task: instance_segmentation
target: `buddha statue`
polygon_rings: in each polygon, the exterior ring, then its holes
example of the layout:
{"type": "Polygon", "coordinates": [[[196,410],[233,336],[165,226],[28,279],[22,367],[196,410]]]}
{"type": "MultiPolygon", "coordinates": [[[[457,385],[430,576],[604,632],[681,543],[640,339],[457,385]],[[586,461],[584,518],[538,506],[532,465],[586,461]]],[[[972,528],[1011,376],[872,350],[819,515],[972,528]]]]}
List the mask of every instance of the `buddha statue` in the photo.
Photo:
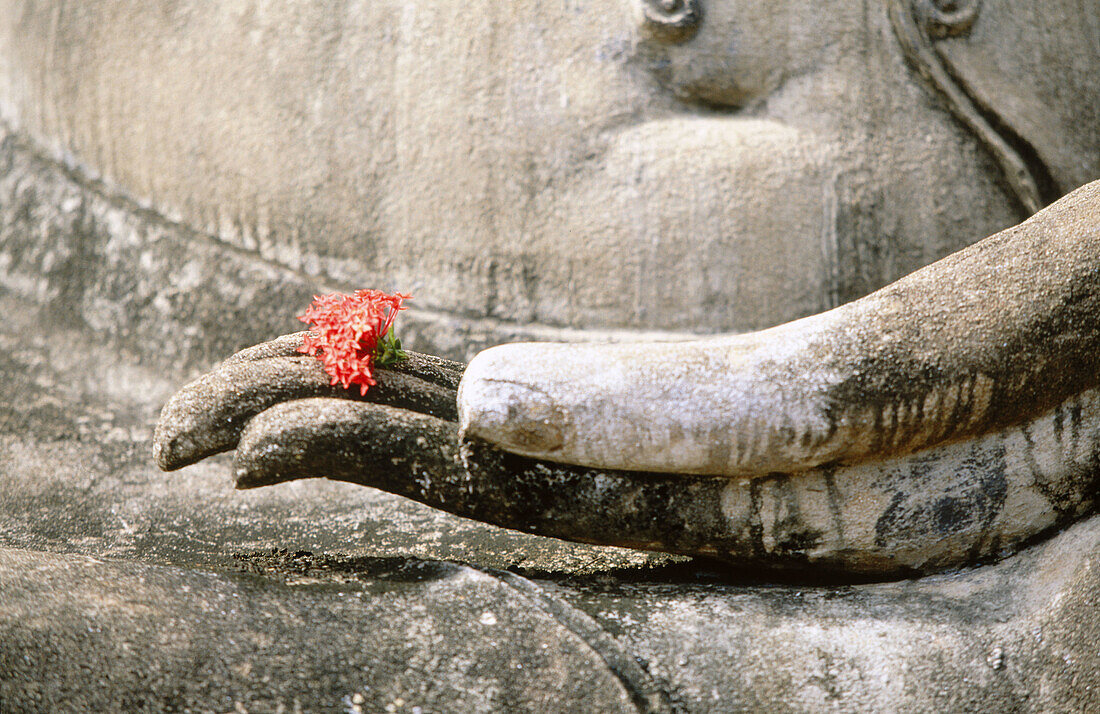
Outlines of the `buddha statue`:
{"type": "MultiPolygon", "coordinates": [[[[618,340],[618,344],[510,345],[477,356],[467,371],[454,362],[404,374],[375,397],[406,411],[332,400],[326,377],[295,351],[302,337],[290,336],[234,359],[184,391],[165,410],[157,445],[161,466],[175,467],[237,444],[240,485],[324,475],[382,487],[449,510],[510,527],[574,539],[716,557],[739,564],[887,575],[955,567],[1004,555],[1092,509],[1091,436],[1064,446],[1053,435],[1072,413],[1080,429],[1091,420],[1093,258],[1088,238],[1097,222],[1096,186],[1084,188],[1026,222],[964,250],[1100,173],[1094,125],[1075,130],[1070,109],[1041,112],[1056,91],[1039,79],[1010,87],[1004,77],[1034,72],[993,34],[1055,21],[968,3],[833,4],[827,11],[803,3],[640,3],[620,16],[575,11],[577,44],[511,39],[497,84],[465,63],[445,65],[447,102],[465,111],[410,108],[414,126],[454,141],[412,140],[418,159],[402,180],[403,227],[375,243],[424,269],[427,306],[454,309],[478,279],[454,276],[455,265],[490,265],[483,317],[519,321],[552,337],[618,340]],[[432,466],[413,460],[408,473],[383,475],[381,464],[426,449],[442,460],[432,466]],[[429,229],[477,204],[485,209],[444,236],[429,229]],[[769,329],[707,340],[675,333],[749,330],[779,323],[769,329]],[[537,50],[539,71],[522,71],[537,50]],[[420,429],[430,448],[409,443],[420,429]]],[[[508,10],[526,32],[550,26],[544,6],[508,10]]],[[[1097,47],[1074,35],[1064,55],[1084,62],[1097,47]]],[[[1094,80],[1069,69],[1065,78],[1087,97],[1094,80]]]]}
{"type": "MultiPolygon", "coordinates": [[[[0,286],[102,339],[104,347],[63,363],[67,374],[121,344],[183,386],[164,405],[153,443],[159,467],[173,470],[230,450],[237,487],[281,486],[235,495],[207,463],[167,480],[148,463],[148,433],[137,465],[99,481],[99,502],[42,475],[69,458],[101,468],[93,440],[62,444],[50,460],[21,444],[26,474],[7,473],[0,565],[0,623],[3,662],[27,681],[11,701],[42,703],[40,680],[81,701],[162,701],[218,708],[258,682],[283,698],[266,708],[382,708],[420,686],[421,702],[487,709],[484,691],[521,692],[508,702],[550,702],[579,671],[599,670],[598,692],[628,711],[685,710],[745,709],[1082,710],[1096,707],[1098,409],[1096,392],[1100,183],[1100,13],[1091,3],[958,0],[716,0],[313,2],[159,0],[143,3],[0,0],[0,286]],[[693,556],[667,567],[609,568],[588,579],[491,562],[446,553],[396,544],[362,569],[301,586],[234,570],[242,550],[312,540],[314,551],[371,540],[347,524],[369,509],[332,513],[352,492],[377,496],[370,518],[416,504],[309,477],[368,485],[489,524],[574,541],[693,556]],[[311,294],[367,287],[414,294],[396,326],[410,357],[384,370],[366,395],[336,387],[289,329],[311,294]],[[132,668],[108,683],[81,657],[132,668]],[[377,574],[396,574],[400,593],[374,596],[377,574]],[[202,636],[160,637],[193,615],[202,636]],[[529,644],[549,632],[549,654],[530,660],[529,644]],[[484,658],[476,687],[463,658],[484,658]],[[80,619],[94,596],[98,629],[80,619]],[[130,511],[109,500],[128,488],[130,511]],[[200,558],[180,551],[206,538],[200,558]]],[[[471,525],[550,550],[575,546],[471,525]]],[[[669,558],[594,547],[646,564],[669,558]]],[[[25,380],[48,397],[56,382],[25,380]]]]}

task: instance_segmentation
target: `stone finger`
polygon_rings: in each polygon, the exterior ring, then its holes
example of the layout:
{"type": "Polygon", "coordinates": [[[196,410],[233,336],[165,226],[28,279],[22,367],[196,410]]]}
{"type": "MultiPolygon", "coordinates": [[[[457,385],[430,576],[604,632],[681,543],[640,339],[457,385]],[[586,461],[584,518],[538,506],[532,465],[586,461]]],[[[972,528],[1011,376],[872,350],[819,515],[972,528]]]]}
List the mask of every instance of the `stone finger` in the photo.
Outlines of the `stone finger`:
{"type": "Polygon", "coordinates": [[[275,357],[289,357],[300,355],[299,350],[308,331],[301,331],[280,336],[268,341],[242,349],[225,359],[220,366],[224,367],[234,364],[253,361],[275,357]]]}
{"type": "Polygon", "coordinates": [[[522,531],[605,545],[628,546],[693,554],[713,553],[715,540],[721,540],[723,521],[714,519],[714,508],[729,480],[722,478],[628,472],[611,472],[537,461],[499,450],[482,441],[460,442],[456,424],[425,415],[387,406],[327,398],[310,398],[279,404],[253,418],[243,432],[235,455],[234,470],[237,488],[251,488],[304,478],[324,477],[382,489],[455,514],[522,531]]]}
{"type": "MultiPolygon", "coordinates": [[[[457,389],[465,368],[465,364],[432,355],[410,351],[406,351],[407,359],[389,367],[393,371],[411,375],[440,386],[453,390],[457,389]]],[[[301,355],[299,349],[308,330],[281,336],[269,341],[246,348],[232,355],[222,362],[221,367],[276,357],[292,357],[301,355]]]]}
{"type": "Polygon", "coordinates": [[[457,458],[456,423],[400,408],[333,398],[316,397],[285,402],[272,407],[254,417],[241,434],[235,457],[235,477],[238,488],[250,488],[303,478],[325,477],[378,487],[422,500],[428,498],[427,493],[414,492],[404,482],[429,474],[455,481],[463,470],[457,458]]]}
{"type": "Polygon", "coordinates": [[[848,462],[909,454],[940,444],[977,436],[1026,421],[1100,382],[1100,231],[1100,182],[1080,188],[1023,223],[981,241],[861,299],[826,312],[758,332],[675,343],[575,344],[507,344],[484,351],[472,360],[458,392],[463,432],[531,457],[606,468],[746,476],[799,471],[840,460],[848,462]]]}
{"type": "Polygon", "coordinates": [[[327,396],[343,399],[360,399],[399,406],[450,420],[456,419],[455,395],[452,390],[407,374],[390,370],[376,370],[377,383],[361,396],[357,386],[347,389],[333,384],[318,360],[304,356],[280,357],[231,363],[201,377],[176,393],[163,408],[154,436],[154,454],[161,469],[173,470],[234,447],[244,426],[251,417],[281,402],[315,396],[327,396]]]}
{"type": "Polygon", "coordinates": [[[235,455],[234,470],[237,488],[251,488],[306,478],[325,477],[388,491],[455,514],[521,531],[589,543],[717,557],[741,565],[801,569],[805,560],[759,551],[751,533],[721,507],[730,480],[719,477],[608,471],[533,460],[500,450],[480,440],[459,441],[456,425],[425,415],[387,406],[325,398],[312,398],[279,404],[253,418],[243,432],[235,455]]]}

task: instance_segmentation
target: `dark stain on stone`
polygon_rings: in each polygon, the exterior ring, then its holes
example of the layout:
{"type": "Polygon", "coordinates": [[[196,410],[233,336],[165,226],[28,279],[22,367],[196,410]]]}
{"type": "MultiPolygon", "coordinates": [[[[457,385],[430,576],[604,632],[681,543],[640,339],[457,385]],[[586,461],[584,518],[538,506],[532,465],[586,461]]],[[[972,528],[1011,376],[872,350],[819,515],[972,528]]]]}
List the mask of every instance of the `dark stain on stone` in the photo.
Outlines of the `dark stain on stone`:
{"type": "Polygon", "coordinates": [[[824,337],[807,369],[818,368],[823,355],[847,375],[828,391],[825,415],[831,423],[846,423],[871,410],[901,403],[919,408],[934,389],[942,397],[958,395],[955,405],[944,413],[920,415],[932,424],[905,446],[911,451],[945,439],[956,439],[1022,422],[1100,383],[1100,307],[1099,272],[1095,270],[1100,241],[1094,228],[1089,228],[1091,204],[1085,200],[1052,207],[1044,220],[1015,227],[951,256],[933,268],[910,275],[869,298],[864,310],[883,309],[891,314],[888,324],[856,320],[846,333],[824,337]],[[999,269],[1008,259],[1013,261],[1014,271],[999,269]]]}
{"type": "MultiPolygon", "coordinates": [[[[1028,425],[1021,425],[1020,431],[1024,439],[1025,445],[1024,452],[1025,462],[1036,488],[1060,516],[1064,514],[1065,505],[1062,503],[1054,485],[1047,478],[1043,472],[1035,456],[1035,444],[1028,425]]],[[[1061,427],[1062,406],[1056,410],[1055,419],[1055,431],[1057,442],[1061,445],[1062,432],[1061,427]]]]}
{"type": "Polygon", "coordinates": [[[842,171],[836,178],[837,208],[834,222],[837,241],[833,281],[834,304],[828,307],[849,302],[884,286],[899,275],[920,266],[906,259],[897,235],[897,227],[883,221],[881,207],[887,200],[882,190],[868,187],[876,184],[869,180],[865,170],[842,171]]]}
{"type": "Polygon", "coordinates": [[[1080,441],[1080,432],[1082,421],[1082,407],[1079,400],[1073,400],[1069,405],[1070,426],[1072,442],[1075,447],[1080,441]]]}
{"type": "Polygon", "coordinates": [[[807,450],[810,448],[813,443],[814,434],[814,430],[809,424],[805,424],[803,427],[802,433],[800,437],[800,445],[802,449],[807,450]]]}
{"type": "Polygon", "coordinates": [[[797,492],[792,485],[790,474],[774,473],[765,478],[772,483],[776,496],[776,514],[772,529],[775,544],[771,554],[799,559],[804,559],[809,551],[818,546],[824,537],[821,531],[807,526],[801,510],[797,492]]]}
{"type": "Polygon", "coordinates": [[[339,553],[316,553],[306,550],[291,551],[286,548],[272,548],[268,550],[232,553],[231,558],[236,569],[282,580],[305,577],[334,583],[360,581],[369,585],[369,589],[376,591],[399,589],[401,585],[413,584],[439,580],[454,574],[461,566],[443,561],[418,559],[412,556],[390,557],[359,556],[354,557],[339,553]]]}
{"type": "Polygon", "coordinates": [[[719,473],[729,467],[731,461],[732,445],[729,436],[722,427],[717,427],[711,430],[711,434],[709,438],[708,457],[708,462],[715,472],[719,473]]]}
{"type": "Polygon", "coordinates": [[[750,494],[750,506],[749,539],[753,555],[759,557],[763,557],[766,551],[763,538],[764,533],[761,515],[761,489],[762,485],[760,479],[755,479],[749,484],[750,494]]]}
{"type": "Polygon", "coordinates": [[[899,491],[894,493],[890,503],[876,522],[875,530],[876,534],[875,543],[877,547],[884,548],[889,544],[904,527],[904,507],[909,497],[908,494],[899,491]]]}
{"type": "Polygon", "coordinates": [[[884,439],[883,430],[883,416],[884,406],[881,404],[873,404],[871,408],[872,417],[871,444],[870,448],[872,453],[881,453],[884,439]]]}
{"type": "Polygon", "coordinates": [[[949,538],[977,532],[974,557],[983,556],[988,546],[984,537],[1003,509],[1007,493],[1007,483],[1004,473],[1004,452],[1002,447],[991,455],[970,455],[951,476],[952,482],[946,491],[940,487],[931,463],[914,464],[911,488],[898,491],[876,523],[875,546],[889,549],[899,544],[949,538]],[[990,459],[998,463],[989,464],[990,459]]]}
{"type": "Polygon", "coordinates": [[[846,548],[841,505],[841,499],[835,478],[836,466],[832,465],[820,467],[826,486],[829,509],[836,535],[838,549],[846,548]]]}
{"type": "Polygon", "coordinates": [[[970,504],[965,500],[953,497],[943,497],[936,501],[931,508],[934,524],[939,532],[945,534],[953,533],[963,525],[971,521],[972,517],[969,511],[970,504]]]}

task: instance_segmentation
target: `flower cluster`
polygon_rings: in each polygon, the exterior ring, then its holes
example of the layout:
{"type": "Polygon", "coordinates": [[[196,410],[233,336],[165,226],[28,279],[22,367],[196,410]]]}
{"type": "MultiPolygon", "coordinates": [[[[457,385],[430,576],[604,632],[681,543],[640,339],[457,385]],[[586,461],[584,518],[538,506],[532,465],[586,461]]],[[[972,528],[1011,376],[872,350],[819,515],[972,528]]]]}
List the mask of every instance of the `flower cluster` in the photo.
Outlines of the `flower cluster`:
{"type": "Polygon", "coordinates": [[[398,311],[405,309],[402,303],[411,296],[398,293],[393,295],[377,290],[359,290],[351,295],[337,293],[314,297],[314,301],[298,319],[312,326],[298,351],[318,358],[331,378],[331,385],[340,384],[345,388],[358,383],[362,394],[377,383],[373,376],[373,368],[385,366],[398,362],[406,357],[398,339],[393,336],[393,323],[398,311]]]}

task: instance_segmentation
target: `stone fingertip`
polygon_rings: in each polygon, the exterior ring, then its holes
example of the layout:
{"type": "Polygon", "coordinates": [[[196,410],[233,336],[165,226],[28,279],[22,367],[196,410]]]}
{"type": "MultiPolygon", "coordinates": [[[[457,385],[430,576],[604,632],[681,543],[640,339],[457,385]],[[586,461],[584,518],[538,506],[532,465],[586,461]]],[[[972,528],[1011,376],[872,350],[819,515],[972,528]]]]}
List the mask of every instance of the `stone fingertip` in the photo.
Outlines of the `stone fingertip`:
{"type": "Polygon", "coordinates": [[[173,461],[167,449],[154,437],[152,448],[153,460],[162,471],[169,471],[173,470],[173,461]]]}
{"type": "Polygon", "coordinates": [[[273,470],[260,459],[255,459],[249,449],[239,449],[235,453],[233,468],[234,486],[236,490],[246,490],[276,484],[290,479],[273,470]]]}
{"type": "Polygon", "coordinates": [[[537,457],[552,455],[562,448],[566,440],[564,412],[550,394],[524,375],[525,357],[531,345],[506,345],[484,351],[472,360],[460,385],[457,397],[460,437],[475,436],[514,452],[537,457]]]}
{"type": "Polygon", "coordinates": [[[162,423],[158,423],[154,435],[152,448],[154,461],[161,470],[167,472],[174,471],[196,462],[201,459],[203,455],[196,455],[196,447],[190,440],[184,439],[182,434],[175,434],[165,433],[167,430],[162,423]]]}
{"type": "Polygon", "coordinates": [[[237,490],[247,490],[275,483],[276,481],[265,479],[263,474],[255,472],[246,467],[234,466],[234,488],[237,490]]]}

